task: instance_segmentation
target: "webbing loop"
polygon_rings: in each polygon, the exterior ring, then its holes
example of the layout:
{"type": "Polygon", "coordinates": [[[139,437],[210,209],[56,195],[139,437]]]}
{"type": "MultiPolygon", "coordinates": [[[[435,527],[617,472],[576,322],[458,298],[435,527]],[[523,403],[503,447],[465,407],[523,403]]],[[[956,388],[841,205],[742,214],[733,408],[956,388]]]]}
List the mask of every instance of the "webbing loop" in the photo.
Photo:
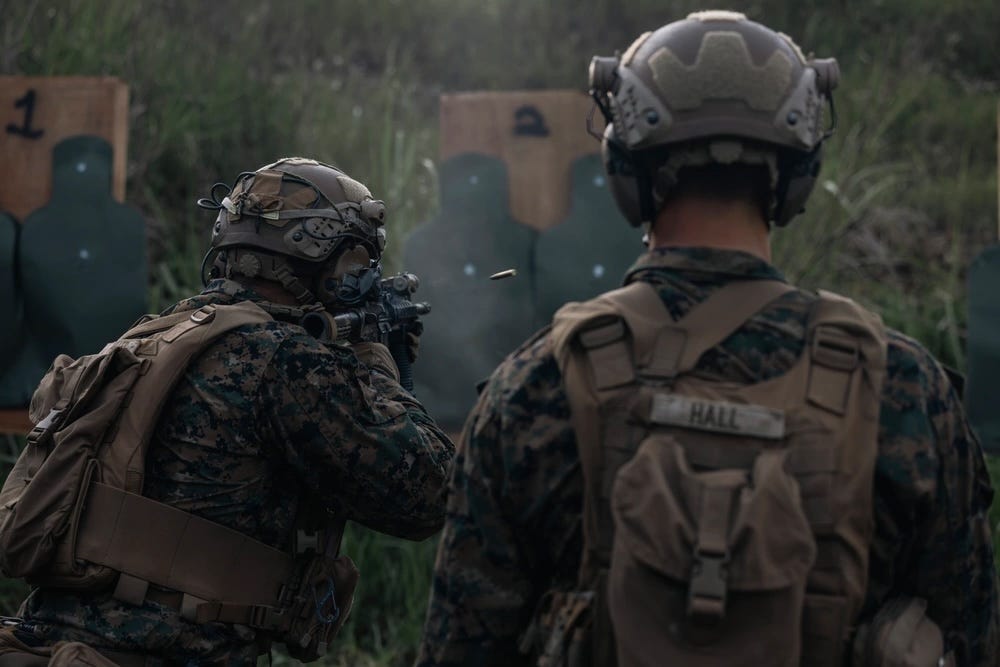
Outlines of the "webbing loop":
{"type": "Polygon", "coordinates": [[[191,321],[197,324],[202,324],[207,323],[213,320],[216,314],[216,308],[213,304],[208,304],[194,311],[190,316],[191,321]]]}
{"type": "Polygon", "coordinates": [[[822,325],[815,329],[811,343],[810,351],[813,362],[832,369],[847,371],[853,371],[860,363],[860,348],[857,340],[853,337],[845,335],[837,329],[822,325]]]}
{"type": "Polygon", "coordinates": [[[578,338],[585,351],[594,380],[595,390],[602,391],[629,384],[635,381],[635,370],[624,322],[620,319],[616,319],[611,322],[582,331],[578,338]]]}
{"type": "Polygon", "coordinates": [[[830,326],[820,325],[814,330],[810,346],[810,357],[812,364],[809,375],[806,395],[808,402],[838,415],[844,415],[849,401],[853,374],[861,366],[861,355],[859,343],[856,339],[830,326]]]}

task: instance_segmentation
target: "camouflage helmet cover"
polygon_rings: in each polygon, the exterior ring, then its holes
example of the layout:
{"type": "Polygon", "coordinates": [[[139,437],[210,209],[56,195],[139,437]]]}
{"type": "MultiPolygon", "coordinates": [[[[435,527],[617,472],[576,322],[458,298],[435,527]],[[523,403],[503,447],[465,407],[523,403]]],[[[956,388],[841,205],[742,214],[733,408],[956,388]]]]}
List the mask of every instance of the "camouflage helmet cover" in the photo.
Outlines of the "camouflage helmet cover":
{"type": "Polygon", "coordinates": [[[313,263],[324,263],[346,237],[371,246],[373,259],[378,259],[384,246],[385,207],[383,202],[373,199],[368,188],[335,167],[307,158],[285,158],[250,173],[241,174],[229,195],[223,199],[212,237],[212,249],[222,249],[238,246],[255,248],[313,263]]]}
{"type": "Polygon", "coordinates": [[[276,281],[293,291],[302,302],[318,299],[325,302],[334,298],[325,287],[333,264],[335,282],[347,271],[361,271],[378,263],[385,246],[385,204],[373,198],[367,187],[335,167],[307,158],[284,158],[255,171],[241,173],[231,191],[220,201],[207,199],[200,200],[199,205],[220,211],[213,228],[210,253],[220,257],[215,263],[230,277],[245,277],[276,281]],[[324,274],[323,281],[308,288],[292,276],[312,278],[324,274]]]}
{"type": "MultiPolygon", "coordinates": [[[[629,153],[670,147],[674,153],[666,168],[668,173],[652,175],[651,181],[669,181],[681,167],[691,164],[746,162],[767,165],[772,170],[772,185],[779,188],[780,166],[773,152],[783,150],[806,154],[815,153],[827,135],[823,127],[822,108],[839,81],[839,70],[835,59],[808,60],[790,38],[732,11],[703,11],[640,36],[620,58],[593,58],[589,72],[592,91],[608,112],[609,123],[604,140],[629,153]]],[[[783,207],[778,200],[776,209],[796,209],[778,224],[785,224],[802,206],[783,207]]],[[[634,224],[638,224],[639,211],[622,209],[634,224]]]]}

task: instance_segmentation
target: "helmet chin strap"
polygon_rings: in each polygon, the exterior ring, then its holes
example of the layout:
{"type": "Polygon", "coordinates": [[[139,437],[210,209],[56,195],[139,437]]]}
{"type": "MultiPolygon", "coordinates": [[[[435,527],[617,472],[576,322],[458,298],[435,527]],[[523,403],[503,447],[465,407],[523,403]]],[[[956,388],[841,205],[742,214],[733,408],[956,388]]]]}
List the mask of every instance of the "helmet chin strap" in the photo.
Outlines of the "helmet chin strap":
{"type": "Polygon", "coordinates": [[[278,260],[272,274],[287,292],[288,291],[295,298],[298,303],[303,305],[315,303],[317,300],[313,293],[306,287],[300,279],[293,274],[286,263],[278,260]]]}

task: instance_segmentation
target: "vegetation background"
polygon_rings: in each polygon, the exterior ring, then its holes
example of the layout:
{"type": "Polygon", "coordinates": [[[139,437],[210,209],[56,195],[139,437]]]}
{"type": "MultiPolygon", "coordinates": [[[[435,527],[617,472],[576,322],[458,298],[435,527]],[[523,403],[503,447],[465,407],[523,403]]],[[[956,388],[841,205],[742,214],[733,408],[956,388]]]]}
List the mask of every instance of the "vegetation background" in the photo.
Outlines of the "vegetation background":
{"type": "MultiPolygon", "coordinates": [[[[302,154],[333,162],[360,179],[390,204],[390,269],[408,228],[431,216],[436,205],[437,101],[441,92],[486,89],[585,88],[589,57],[623,50],[637,34],[707,6],[686,0],[304,0],[282,3],[260,0],[0,0],[0,73],[32,75],[115,75],[131,85],[128,201],[143,212],[150,227],[151,307],[159,308],[199,287],[198,269],[212,219],[193,205],[212,185],[284,155],[302,154]]],[[[888,323],[922,340],[943,362],[964,369],[965,272],[975,253],[996,240],[996,104],[998,96],[1000,3],[993,0],[730,0],[727,5],[790,35],[807,51],[838,57],[845,76],[836,97],[840,126],[827,148],[822,180],[805,215],[776,236],[776,261],[794,281],[844,292],[883,312],[888,323]]],[[[434,543],[411,544],[354,528],[345,547],[365,572],[355,611],[329,664],[397,665],[411,662],[426,601],[434,543]]],[[[23,592],[15,582],[3,582],[3,608],[10,612],[23,592]]]]}

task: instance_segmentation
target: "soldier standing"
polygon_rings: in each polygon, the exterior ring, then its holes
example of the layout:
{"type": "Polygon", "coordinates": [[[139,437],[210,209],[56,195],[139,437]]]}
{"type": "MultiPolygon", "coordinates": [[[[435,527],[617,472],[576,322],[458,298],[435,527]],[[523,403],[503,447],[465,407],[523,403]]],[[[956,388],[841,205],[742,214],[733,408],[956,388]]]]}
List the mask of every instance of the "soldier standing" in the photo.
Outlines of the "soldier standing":
{"type": "Polygon", "coordinates": [[[997,581],[987,513],[993,495],[981,448],[965,418],[959,398],[939,364],[917,341],[882,326],[878,317],[841,296],[794,288],[770,262],[770,228],[785,226],[801,211],[819,173],[826,107],[840,75],[835,61],[806,58],[790,38],[732,12],[699,12],[639,37],[620,58],[595,58],[591,66],[591,91],[607,122],[601,149],[618,208],[633,225],[647,224],[648,250],[626,275],[624,287],[582,304],[570,304],[494,371],[466,424],[451,477],[448,517],[438,553],[419,666],[436,665],[993,665],[998,657],[997,581]]]}
{"type": "MultiPolygon", "coordinates": [[[[76,567],[59,566],[58,557],[34,568],[28,579],[37,585],[23,605],[13,636],[29,647],[46,647],[62,641],[85,643],[119,664],[253,665],[272,640],[282,641],[302,660],[316,659],[347,615],[357,574],[349,560],[336,557],[345,519],[388,534],[419,541],[437,531],[443,522],[445,477],[455,449],[417,400],[400,386],[398,369],[386,346],[376,342],[324,345],[298,324],[305,313],[342,309],[361,301],[379,281],[385,237],[384,206],[360,183],[336,168],[311,160],[291,157],[240,175],[226,198],[198,202],[219,211],[207,260],[214,276],[203,291],[132,330],[115,360],[144,357],[141,376],[170,373],[167,353],[212,323],[236,315],[250,319],[200,346],[161,406],[148,406],[148,395],[135,389],[113,431],[96,456],[102,469],[84,492],[83,518],[71,528],[76,567]],[[145,469],[129,470],[120,489],[115,487],[114,451],[149,437],[145,469]],[[151,433],[127,434],[149,409],[160,414],[151,433]]],[[[27,450],[68,451],[72,430],[88,428],[64,399],[36,427],[27,450]]],[[[74,364],[36,391],[32,413],[53,402],[74,364]]],[[[3,555],[7,566],[19,552],[10,547],[3,555]]],[[[97,398],[95,406],[111,405],[111,398],[97,398]]]]}

